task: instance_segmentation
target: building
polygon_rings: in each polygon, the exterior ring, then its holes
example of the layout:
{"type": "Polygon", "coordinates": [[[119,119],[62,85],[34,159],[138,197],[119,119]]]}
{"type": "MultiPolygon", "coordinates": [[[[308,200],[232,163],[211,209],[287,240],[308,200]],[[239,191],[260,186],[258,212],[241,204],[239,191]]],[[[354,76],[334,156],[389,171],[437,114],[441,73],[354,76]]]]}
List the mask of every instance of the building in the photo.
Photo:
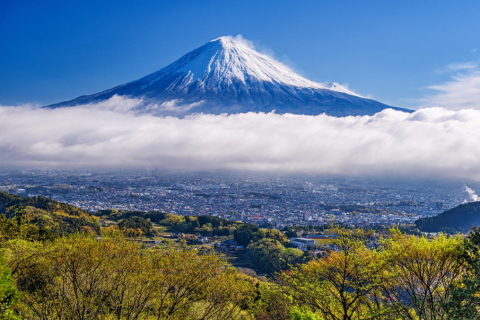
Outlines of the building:
{"type": "Polygon", "coordinates": [[[295,247],[300,249],[305,250],[309,249],[315,246],[315,241],[314,239],[302,238],[291,238],[290,240],[290,244],[291,244],[295,247]]]}

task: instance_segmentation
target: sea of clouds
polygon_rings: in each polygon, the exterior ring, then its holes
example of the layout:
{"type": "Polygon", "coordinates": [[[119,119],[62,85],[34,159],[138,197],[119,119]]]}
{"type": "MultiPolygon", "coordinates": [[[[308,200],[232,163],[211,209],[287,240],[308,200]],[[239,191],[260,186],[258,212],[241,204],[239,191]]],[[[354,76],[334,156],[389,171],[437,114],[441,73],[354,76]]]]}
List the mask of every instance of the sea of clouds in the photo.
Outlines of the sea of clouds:
{"type": "Polygon", "coordinates": [[[138,100],[115,97],[105,102],[69,108],[49,109],[27,106],[0,106],[0,166],[12,166],[46,168],[152,168],[194,170],[217,169],[274,172],[325,173],[361,175],[389,174],[398,175],[480,179],[480,110],[469,109],[453,110],[438,107],[421,109],[409,114],[388,109],[373,116],[364,116],[337,118],[325,115],[310,116],[268,113],[254,113],[227,115],[195,115],[180,119],[172,117],[158,117],[134,114],[133,110],[142,102],[138,100]]]}

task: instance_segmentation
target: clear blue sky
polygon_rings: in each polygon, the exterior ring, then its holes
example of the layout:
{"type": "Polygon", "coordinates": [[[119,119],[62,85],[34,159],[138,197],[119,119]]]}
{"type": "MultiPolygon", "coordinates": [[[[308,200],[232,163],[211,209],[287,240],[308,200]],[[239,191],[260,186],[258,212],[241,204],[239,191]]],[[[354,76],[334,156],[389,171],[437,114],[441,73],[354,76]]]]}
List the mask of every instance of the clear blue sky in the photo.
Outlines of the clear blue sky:
{"type": "Polygon", "coordinates": [[[0,0],[0,105],[16,105],[26,103],[49,104],[104,90],[141,77],[162,68],[188,52],[219,36],[241,34],[255,44],[258,49],[270,51],[280,60],[286,63],[306,77],[319,82],[333,81],[349,84],[352,90],[385,103],[401,107],[414,107],[419,104],[414,100],[427,95],[425,87],[446,81],[452,76],[447,72],[439,72],[454,63],[478,62],[480,55],[480,0],[467,1],[357,1],[339,0],[335,1],[311,0],[242,1],[216,0],[176,1],[148,0],[125,1],[119,0],[0,0]]]}

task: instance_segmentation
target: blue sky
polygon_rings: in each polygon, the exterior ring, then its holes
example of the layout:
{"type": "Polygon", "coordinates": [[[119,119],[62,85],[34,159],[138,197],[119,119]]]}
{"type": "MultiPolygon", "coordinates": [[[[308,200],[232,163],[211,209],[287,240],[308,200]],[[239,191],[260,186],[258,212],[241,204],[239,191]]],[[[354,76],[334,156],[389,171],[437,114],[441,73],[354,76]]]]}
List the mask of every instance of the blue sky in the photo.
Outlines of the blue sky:
{"type": "Polygon", "coordinates": [[[425,104],[428,99],[438,104],[451,98],[454,103],[463,92],[452,92],[459,84],[474,92],[479,78],[477,66],[480,56],[480,1],[307,1],[258,1],[208,1],[159,1],[139,0],[135,1],[87,0],[79,1],[41,0],[0,0],[0,105],[15,105],[30,103],[45,105],[104,90],[141,77],[162,68],[188,52],[219,36],[240,34],[252,41],[260,51],[268,52],[309,79],[321,82],[334,81],[348,84],[353,91],[394,106],[412,108],[425,104]],[[436,91],[428,88],[434,86],[436,91]]]}

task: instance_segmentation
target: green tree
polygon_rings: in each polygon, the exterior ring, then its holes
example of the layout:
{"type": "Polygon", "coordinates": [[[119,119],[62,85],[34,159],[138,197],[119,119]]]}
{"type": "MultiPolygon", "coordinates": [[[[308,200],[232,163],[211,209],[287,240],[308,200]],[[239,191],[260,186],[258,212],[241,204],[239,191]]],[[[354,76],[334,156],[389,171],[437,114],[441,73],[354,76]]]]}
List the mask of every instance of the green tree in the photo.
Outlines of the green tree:
{"type": "Polygon", "coordinates": [[[16,316],[14,312],[14,308],[19,302],[21,296],[11,275],[10,269],[6,265],[3,255],[0,259],[0,320],[8,320],[21,319],[16,316]]]}
{"type": "Polygon", "coordinates": [[[222,319],[244,319],[249,316],[243,307],[253,293],[253,284],[249,277],[238,273],[215,255],[198,255],[194,250],[180,251],[173,250],[143,249],[138,244],[117,238],[99,240],[79,235],[59,239],[53,242],[30,244],[23,242],[9,243],[10,258],[9,263],[22,295],[22,300],[25,307],[17,310],[23,319],[82,320],[116,319],[121,320],[148,319],[189,319],[193,320],[222,319]]]}
{"type": "Polygon", "coordinates": [[[282,273],[279,280],[299,304],[320,315],[327,320],[341,320],[384,319],[391,314],[391,310],[382,303],[383,295],[382,285],[387,273],[388,261],[384,252],[368,249],[360,239],[366,237],[362,231],[354,233],[341,232],[341,237],[336,243],[342,250],[337,252],[330,252],[328,256],[311,261],[306,264],[282,273]]]}
{"type": "Polygon", "coordinates": [[[441,235],[432,239],[402,234],[398,230],[394,230],[391,237],[384,242],[384,250],[390,257],[389,276],[382,282],[384,291],[391,307],[405,319],[419,319],[432,320],[451,319],[447,313],[448,309],[446,305],[453,284],[459,280],[464,270],[460,260],[460,246],[462,242],[462,237],[449,237],[441,235]]]}
{"type": "Polygon", "coordinates": [[[249,254],[254,264],[263,272],[271,274],[279,271],[288,269],[291,266],[304,262],[304,254],[301,250],[293,248],[286,248],[278,241],[273,239],[265,238],[249,245],[248,248],[249,254]]]}
{"type": "Polygon", "coordinates": [[[260,320],[290,320],[291,318],[292,301],[292,297],[282,289],[280,285],[274,282],[269,282],[257,281],[255,284],[255,289],[251,296],[248,307],[248,309],[252,311],[255,316],[255,319],[260,320]]]}
{"type": "Polygon", "coordinates": [[[235,241],[241,245],[245,246],[249,245],[252,241],[256,241],[257,237],[258,227],[252,225],[248,225],[246,224],[238,228],[234,231],[234,237],[235,241]]]}
{"type": "Polygon", "coordinates": [[[319,315],[311,311],[306,308],[297,307],[293,307],[290,311],[290,314],[291,320],[323,320],[323,318],[319,315]]]}
{"type": "Polygon", "coordinates": [[[452,319],[468,319],[472,320],[480,319],[480,228],[473,228],[473,229],[463,243],[461,248],[461,252],[460,256],[465,272],[457,283],[455,283],[451,289],[447,304],[448,316],[452,319]]]}
{"type": "MultiPolygon", "coordinates": [[[[141,233],[149,237],[151,237],[155,235],[155,229],[154,231],[152,222],[144,218],[136,216],[132,216],[130,217],[122,220],[118,225],[119,229],[123,231],[127,231],[132,232],[131,230],[137,230],[135,229],[141,230],[141,233]]],[[[133,236],[131,235],[126,235],[129,236],[133,236]]]]}

